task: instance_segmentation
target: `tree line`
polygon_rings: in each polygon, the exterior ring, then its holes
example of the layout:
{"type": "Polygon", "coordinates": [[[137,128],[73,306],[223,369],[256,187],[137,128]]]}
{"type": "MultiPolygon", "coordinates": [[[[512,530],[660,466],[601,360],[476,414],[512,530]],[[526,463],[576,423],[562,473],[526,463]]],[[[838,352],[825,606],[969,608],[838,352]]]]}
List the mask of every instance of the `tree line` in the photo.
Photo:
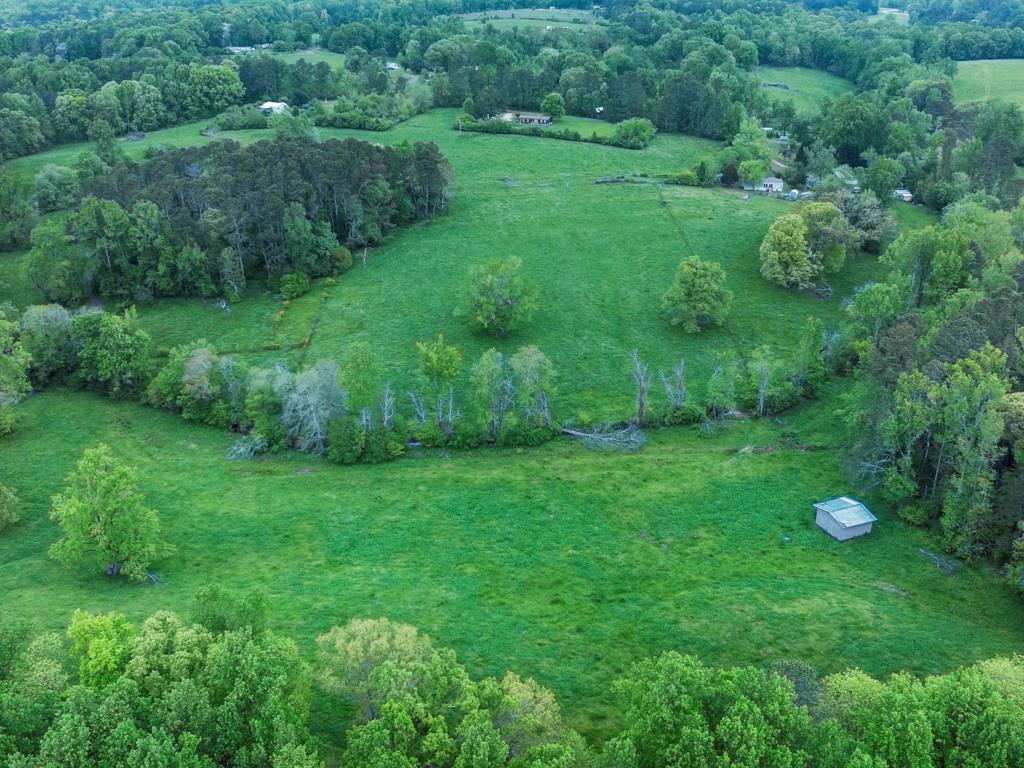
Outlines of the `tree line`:
{"type": "Polygon", "coordinates": [[[318,142],[302,136],[281,136],[247,146],[225,140],[191,148],[152,152],[141,164],[116,160],[112,169],[95,153],[82,162],[89,168],[99,167],[100,173],[83,179],[84,200],[69,217],[45,221],[32,232],[29,270],[35,283],[49,300],[72,305],[95,292],[105,298],[128,302],[159,296],[240,296],[248,279],[257,274],[277,284],[287,275],[300,275],[307,279],[336,274],[352,264],[347,248],[378,243],[395,227],[445,213],[452,175],[447,161],[432,142],[388,148],[350,139],[318,142]]]}
{"type": "Polygon", "coordinates": [[[1024,707],[1017,682],[1024,671],[1020,658],[994,658],[941,675],[918,678],[902,673],[881,681],[855,669],[822,677],[801,662],[779,662],[765,667],[716,668],[674,650],[633,664],[612,687],[619,730],[601,745],[591,745],[567,723],[554,693],[533,679],[510,672],[498,677],[473,678],[456,655],[413,627],[385,619],[343,619],[316,638],[316,658],[307,662],[292,639],[271,628],[267,600],[259,593],[237,594],[209,585],[198,591],[186,615],[160,610],[137,624],[118,613],[98,614],[76,611],[65,634],[37,632],[10,617],[0,621],[0,763],[8,768],[148,768],[152,766],[259,768],[323,768],[317,742],[310,729],[310,715],[317,706],[341,707],[347,725],[339,765],[354,768],[505,768],[658,768],[683,765],[724,766],[786,765],[795,768],[864,768],[963,764],[1010,768],[1024,762],[1024,707]]]}

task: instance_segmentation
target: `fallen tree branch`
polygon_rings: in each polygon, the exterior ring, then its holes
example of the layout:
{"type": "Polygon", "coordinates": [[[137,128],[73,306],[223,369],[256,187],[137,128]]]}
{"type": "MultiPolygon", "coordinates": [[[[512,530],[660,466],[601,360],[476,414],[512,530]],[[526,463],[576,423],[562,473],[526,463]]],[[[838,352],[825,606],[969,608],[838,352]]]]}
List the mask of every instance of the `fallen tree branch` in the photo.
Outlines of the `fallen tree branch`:
{"type": "Polygon", "coordinates": [[[622,427],[598,426],[591,431],[585,431],[568,428],[562,428],[561,433],[576,438],[586,447],[596,450],[612,450],[626,452],[636,451],[643,446],[646,441],[646,435],[636,424],[630,423],[622,427]]]}

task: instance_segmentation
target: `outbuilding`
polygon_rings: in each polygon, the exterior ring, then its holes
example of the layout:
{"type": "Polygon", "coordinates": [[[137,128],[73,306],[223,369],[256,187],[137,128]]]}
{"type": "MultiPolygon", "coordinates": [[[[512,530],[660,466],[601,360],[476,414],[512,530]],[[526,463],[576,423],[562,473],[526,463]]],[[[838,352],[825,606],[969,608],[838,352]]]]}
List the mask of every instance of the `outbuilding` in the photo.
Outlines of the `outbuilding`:
{"type": "Polygon", "coordinates": [[[903,188],[894,190],[893,194],[893,198],[900,201],[905,202],[912,202],[913,198],[912,193],[908,190],[903,188]]]}
{"type": "Polygon", "coordinates": [[[844,496],[813,504],[816,514],[815,523],[834,538],[841,541],[865,535],[871,532],[873,524],[877,519],[864,504],[850,497],[844,496]]]}
{"type": "Polygon", "coordinates": [[[286,102],[278,102],[266,101],[258,107],[263,112],[269,114],[282,114],[287,110],[288,106],[286,102]]]}

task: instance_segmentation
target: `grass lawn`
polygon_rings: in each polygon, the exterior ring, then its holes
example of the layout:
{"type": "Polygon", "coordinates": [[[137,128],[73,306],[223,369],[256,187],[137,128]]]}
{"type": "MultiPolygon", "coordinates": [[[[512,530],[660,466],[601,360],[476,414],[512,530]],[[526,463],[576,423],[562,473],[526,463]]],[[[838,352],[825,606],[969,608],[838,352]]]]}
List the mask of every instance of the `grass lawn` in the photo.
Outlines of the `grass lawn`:
{"type": "MultiPolygon", "coordinates": [[[[121,139],[119,144],[128,156],[134,159],[140,159],[148,148],[161,146],[170,147],[181,147],[194,145],[211,140],[199,134],[213,123],[212,118],[147,133],[143,139],[136,141],[121,139]]],[[[71,166],[80,154],[93,146],[91,141],[64,145],[43,152],[10,160],[4,165],[8,171],[31,177],[47,164],[71,166]]]]}
{"type": "Polygon", "coordinates": [[[270,55],[283,61],[286,63],[291,64],[303,59],[310,64],[315,64],[322,61],[326,62],[332,66],[332,68],[339,69],[343,67],[345,58],[343,54],[341,53],[319,48],[288,52],[272,52],[270,55]]]}
{"type": "MultiPolygon", "coordinates": [[[[684,428],[655,432],[642,452],[630,455],[593,453],[565,440],[527,451],[483,450],[442,460],[431,450],[391,465],[341,468],[296,454],[250,464],[226,461],[227,435],[143,406],[76,392],[56,391],[32,396],[19,408],[23,418],[18,430],[3,442],[0,481],[14,487],[24,500],[24,520],[2,534],[0,584],[5,611],[59,631],[75,609],[124,612],[136,620],[161,608],[185,611],[195,590],[212,580],[234,589],[260,588],[269,595],[275,628],[296,638],[308,654],[318,633],[349,618],[385,616],[416,625],[456,652],[476,676],[514,670],[554,688],[571,723],[598,738],[620,725],[609,686],[632,662],[668,648],[694,654],[713,664],[760,664],[783,658],[802,658],[824,673],[855,665],[877,675],[905,668],[917,673],[938,672],[979,658],[1023,651],[1024,611],[1006,583],[990,570],[965,568],[953,577],[942,574],[917,549],[933,547],[923,533],[905,526],[882,505],[873,505],[880,520],[871,536],[841,545],[814,527],[810,503],[848,490],[835,440],[834,394],[773,421],[738,422],[711,439],[684,428]],[[83,449],[102,441],[138,468],[141,485],[179,551],[156,568],[164,585],[133,586],[94,573],[63,570],[44,554],[58,533],[48,518],[50,498],[83,449]],[[817,451],[782,447],[783,429],[791,446],[818,445],[817,451]],[[768,452],[737,450],[752,445],[772,447],[768,452]]],[[[344,714],[314,707],[315,729],[329,741],[337,738],[344,714]]]]}
{"type": "Polygon", "coordinates": [[[784,84],[789,88],[765,87],[766,91],[780,99],[789,99],[793,101],[798,113],[805,115],[816,114],[822,101],[826,98],[834,99],[853,89],[853,85],[850,81],[822,70],[800,67],[782,67],[760,66],[757,71],[762,83],[784,84]]]}
{"type": "Polygon", "coordinates": [[[564,9],[518,9],[496,10],[459,14],[458,17],[473,26],[491,23],[496,29],[529,28],[545,30],[550,27],[554,30],[564,29],[579,30],[593,27],[603,22],[590,10],[564,9]]]}
{"type": "Polygon", "coordinates": [[[609,137],[614,134],[615,124],[606,121],[566,115],[557,119],[549,128],[559,131],[567,129],[577,131],[584,138],[588,138],[594,133],[603,136],[609,137]]]}
{"type": "Polygon", "coordinates": [[[904,25],[909,24],[909,13],[895,8],[888,8],[880,7],[877,13],[868,18],[868,22],[872,24],[882,23],[888,20],[900,25],[904,25]]]}
{"type": "Polygon", "coordinates": [[[954,81],[954,97],[958,103],[965,103],[995,99],[1012,102],[1024,107],[1024,60],[1003,59],[958,62],[958,69],[954,81]]]}

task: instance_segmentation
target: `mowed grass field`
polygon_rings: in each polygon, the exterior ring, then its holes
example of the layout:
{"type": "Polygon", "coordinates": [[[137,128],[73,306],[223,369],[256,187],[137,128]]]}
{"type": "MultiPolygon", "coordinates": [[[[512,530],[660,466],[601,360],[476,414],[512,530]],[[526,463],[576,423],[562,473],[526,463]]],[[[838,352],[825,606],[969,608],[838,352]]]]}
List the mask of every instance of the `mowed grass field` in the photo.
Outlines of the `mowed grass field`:
{"type": "Polygon", "coordinates": [[[780,67],[762,66],[756,71],[763,83],[785,84],[789,89],[764,85],[764,90],[776,98],[792,100],[799,114],[810,115],[817,113],[824,98],[834,99],[853,89],[853,85],[850,81],[825,71],[802,67],[780,67]]]}
{"type": "MultiPolygon", "coordinates": [[[[656,368],[666,369],[685,356],[692,389],[699,394],[721,354],[745,354],[764,343],[783,353],[792,348],[807,317],[814,314],[830,325],[839,321],[843,300],[859,285],[881,273],[874,257],[855,257],[832,282],[835,292],[829,301],[774,286],[760,278],[758,246],[770,222],[792,204],[767,197],[743,198],[733,191],[644,184],[593,184],[600,175],[673,173],[717,152],[714,142],[676,135],[661,135],[643,152],[532,137],[459,133],[450,129],[453,112],[446,109],[419,116],[385,133],[323,130],[321,136],[352,135],[388,143],[422,139],[436,141],[452,162],[455,180],[451,212],[445,217],[401,231],[380,247],[356,255],[356,267],[341,277],[325,303],[317,289],[291,304],[279,329],[271,321],[280,303],[259,285],[228,312],[212,301],[164,300],[139,307],[139,318],[161,348],[204,338],[220,351],[234,353],[252,364],[308,364],[323,358],[342,359],[351,342],[368,340],[385,359],[392,379],[401,392],[414,384],[417,367],[415,342],[442,334],[463,351],[467,368],[488,346],[512,353],[522,345],[536,344],[553,360],[559,373],[555,404],[560,418],[595,420],[626,418],[633,399],[627,357],[634,348],[656,368]],[[524,273],[539,286],[540,309],[529,326],[501,341],[479,334],[453,312],[462,304],[469,267],[510,255],[522,259],[524,273]],[[732,317],[724,327],[689,336],[666,323],[659,304],[680,260],[691,254],[716,261],[725,267],[735,299],[732,317]]],[[[10,296],[22,305],[41,300],[28,283],[23,259],[8,255],[0,272],[16,288],[10,296]]],[[[268,132],[248,131],[231,134],[246,142],[267,136],[268,132]]]]}
{"type": "Polygon", "coordinates": [[[962,61],[957,63],[957,73],[953,81],[955,99],[959,104],[993,99],[1011,102],[1024,106],[1024,60],[1004,59],[962,61]]]}
{"type": "MultiPolygon", "coordinates": [[[[24,501],[24,521],[4,531],[0,551],[0,586],[5,614],[29,619],[42,629],[63,630],[73,610],[120,611],[137,620],[160,608],[187,613],[193,593],[207,582],[268,593],[275,629],[295,637],[311,659],[316,635],[353,617],[387,617],[415,625],[455,651],[475,676],[514,670],[553,688],[571,723],[595,739],[622,725],[610,685],[633,662],[667,649],[696,654],[712,664],[768,664],[777,659],[803,659],[824,673],[855,666],[879,675],[902,669],[924,674],[1023,648],[1024,612],[1005,580],[983,567],[945,576],[917,548],[934,548],[922,533],[903,524],[882,505],[872,504],[880,520],[870,537],[841,544],[814,527],[811,502],[847,491],[834,417],[836,387],[817,402],[770,421],[735,421],[713,439],[682,428],[651,433],[648,445],[637,454],[592,453],[567,440],[524,451],[489,449],[442,458],[428,450],[391,465],[340,468],[299,454],[250,463],[224,459],[230,436],[134,403],[61,390],[34,395],[21,406],[22,424],[1,446],[0,481],[15,488],[24,501]],[[45,552],[59,534],[48,518],[50,499],[83,450],[102,441],[138,469],[140,483],[178,553],[155,567],[163,585],[133,585],[92,572],[62,569],[45,552]]],[[[329,741],[339,738],[346,713],[314,707],[315,728],[329,741]]]]}
{"type": "Polygon", "coordinates": [[[341,69],[344,65],[345,58],[343,54],[325,49],[316,48],[290,52],[272,52],[270,55],[289,64],[295,63],[300,60],[304,60],[311,64],[316,64],[322,61],[326,62],[336,69],[341,69]]]}
{"type": "Polygon", "coordinates": [[[530,28],[545,30],[550,27],[554,30],[580,30],[594,27],[603,22],[592,10],[574,9],[537,9],[508,9],[466,13],[456,16],[469,24],[490,24],[499,29],[530,28]]]}

